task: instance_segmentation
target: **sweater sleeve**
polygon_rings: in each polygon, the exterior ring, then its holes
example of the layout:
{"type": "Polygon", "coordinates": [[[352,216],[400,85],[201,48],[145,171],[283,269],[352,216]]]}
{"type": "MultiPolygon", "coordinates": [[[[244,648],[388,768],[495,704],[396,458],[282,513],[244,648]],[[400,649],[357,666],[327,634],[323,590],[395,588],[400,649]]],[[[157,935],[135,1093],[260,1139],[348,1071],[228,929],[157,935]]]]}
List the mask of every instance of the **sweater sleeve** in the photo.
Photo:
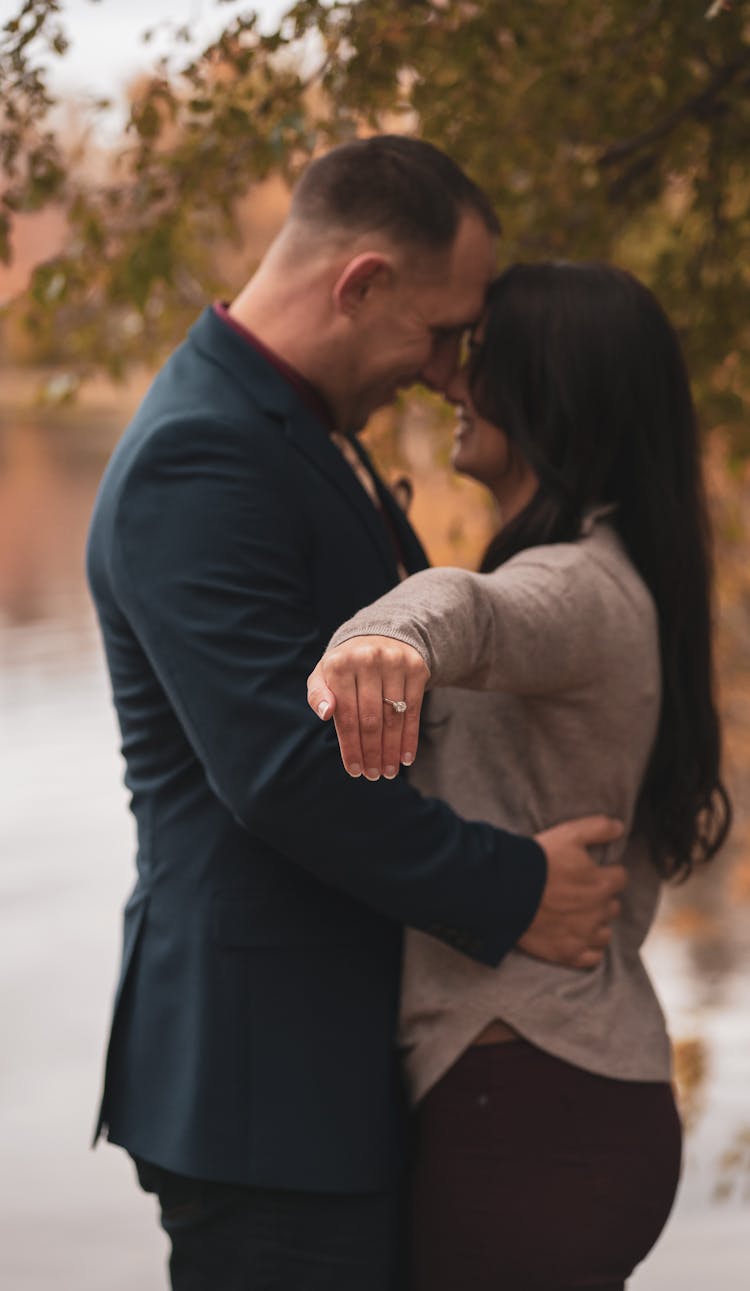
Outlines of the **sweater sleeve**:
{"type": "Polygon", "coordinates": [[[418,572],[349,620],[332,636],[329,649],[356,635],[380,635],[400,640],[416,648],[431,671],[431,687],[452,686],[526,694],[547,694],[578,687],[589,682],[601,666],[602,629],[610,628],[614,612],[612,590],[607,577],[576,543],[528,550],[487,575],[449,567],[418,572]]]}

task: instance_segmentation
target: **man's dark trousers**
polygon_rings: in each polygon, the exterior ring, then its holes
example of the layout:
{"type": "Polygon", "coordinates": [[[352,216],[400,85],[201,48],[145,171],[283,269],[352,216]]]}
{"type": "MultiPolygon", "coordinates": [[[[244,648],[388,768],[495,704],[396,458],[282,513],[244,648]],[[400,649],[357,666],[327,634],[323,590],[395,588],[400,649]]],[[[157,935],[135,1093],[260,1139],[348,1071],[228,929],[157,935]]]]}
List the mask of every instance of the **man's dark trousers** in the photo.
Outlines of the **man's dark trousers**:
{"type": "MultiPolygon", "coordinates": [[[[371,1195],[393,1190],[404,1169],[406,1121],[395,1045],[402,925],[411,923],[487,964],[497,963],[531,921],[543,888],[546,862],[538,845],[477,823],[462,822],[445,804],[419,796],[403,778],[372,784],[345,775],[334,736],[306,707],[306,679],[339,623],[397,582],[396,554],[387,526],[319,420],[282,375],[209,309],[160,373],[112,457],[97,499],[88,547],[88,572],[103,634],[138,833],[138,880],[126,908],[122,968],[116,997],[99,1127],[133,1156],[190,1179],[293,1193],[371,1195]]],[[[386,489],[380,497],[408,569],[422,568],[425,554],[386,489]]]]}
{"type": "Polygon", "coordinates": [[[158,1196],[163,1227],[171,1241],[170,1272],[173,1291],[407,1291],[401,1241],[405,1236],[405,1207],[396,1187],[377,1193],[316,1193],[250,1188],[188,1179],[141,1161],[135,1163],[142,1188],[158,1196]]]}

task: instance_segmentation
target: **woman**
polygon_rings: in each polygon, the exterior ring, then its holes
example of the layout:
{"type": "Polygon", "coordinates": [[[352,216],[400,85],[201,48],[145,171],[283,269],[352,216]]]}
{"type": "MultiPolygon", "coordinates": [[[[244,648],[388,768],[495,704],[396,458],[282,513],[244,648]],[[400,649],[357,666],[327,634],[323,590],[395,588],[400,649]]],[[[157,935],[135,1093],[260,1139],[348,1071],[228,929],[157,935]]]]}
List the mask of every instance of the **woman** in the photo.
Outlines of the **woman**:
{"type": "Polygon", "coordinates": [[[341,627],[311,680],[311,704],[335,710],[345,764],[359,763],[373,779],[413,760],[425,681],[432,688],[421,753],[411,774],[418,788],[446,799],[463,814],[533,834],[567,817],[601,810],[626,821],[629,838],[623,854],[631,877],[603,962],[586,974],[511,952],[497,969],[488,969],[417,932],[407,934],[401,1026],[406,1069],[419,1117],[412,1237],[413,1291],[618,1289],[657,1239],[672,1205],[680,1169],[680,1129],[670,1085],[670,1051],[663,1016],[639,955],[665,877],[682,876],[715,853],[726,834],[731,809],[719,777],[719,730],[712,690],[707,529],[694,413],[679,342],[653,295],[627,273],[602,265],[538,264],[511,267],[492,287],[480,337],[446,394],[460,408],[453,467],[487,485],[501,508],[502,527],[486,551],[479,574],[445,568],[417,574],[341,627]]]}

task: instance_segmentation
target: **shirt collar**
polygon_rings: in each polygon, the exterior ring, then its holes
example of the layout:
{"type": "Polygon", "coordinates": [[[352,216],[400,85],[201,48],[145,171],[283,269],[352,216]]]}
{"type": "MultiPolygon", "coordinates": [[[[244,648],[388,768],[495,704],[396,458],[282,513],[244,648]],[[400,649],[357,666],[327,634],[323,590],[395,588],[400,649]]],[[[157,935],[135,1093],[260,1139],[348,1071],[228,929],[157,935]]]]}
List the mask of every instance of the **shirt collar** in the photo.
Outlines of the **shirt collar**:
{"type": "Polygon", "coordinates": [[[612,516],[617,510],[617,503],[610,503],[608,504],[600,504],[592,506],[585,511],[582,518],[580,532],[580,537],[586,537],[590,535],[598,522],[612,516]]]}
{"type": "Polygon", "coordinates": [[[213,307],[214,313],[223,323],[241,336],[243,340],[257,352],[261,354],[300,396],[308,407],[331,433],[336,429],[335,421],[328,403],[317,389],[291,365],[271,349],[253,332],[231,314],[226,303],[221,301],[215,301],[213,307]]]}

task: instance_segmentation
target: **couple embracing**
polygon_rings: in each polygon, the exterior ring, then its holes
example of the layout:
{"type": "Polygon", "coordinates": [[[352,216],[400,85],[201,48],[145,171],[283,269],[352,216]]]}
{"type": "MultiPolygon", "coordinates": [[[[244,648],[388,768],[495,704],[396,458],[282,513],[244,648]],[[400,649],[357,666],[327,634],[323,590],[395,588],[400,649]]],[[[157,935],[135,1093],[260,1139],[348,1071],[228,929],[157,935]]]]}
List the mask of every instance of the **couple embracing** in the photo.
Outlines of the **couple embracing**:
{"type": "Polygon", "coordinates": [[[112,457],[97,499],[88,548],[88,573],[102,628],[138,832],[137,881],[128,905],[99,1128],[133,1157],[142,1187],[159,1197],[174,1291],[616,1291],[656,1239],[673,1204],[681,1144],[663,1016],[639,956],[663,879],[713,855],[728,828],[711,673],[708,539],[694,414],[678,340],[653,295],[626,273],[595,264],[517,265],[494,279],[498,221],[486,197],[443,152],[411,138],[381,136],[344,145],[311,163],[296,187],[288,219],[253,277],[231,304],[209,307],[159,374],[112,457]],[[418,539],[356,438],[371,413],[417,381],[443,394],[459,411],[453,466],[490,489],[503,521],[477,572],[429,568],[418,539]]]}

